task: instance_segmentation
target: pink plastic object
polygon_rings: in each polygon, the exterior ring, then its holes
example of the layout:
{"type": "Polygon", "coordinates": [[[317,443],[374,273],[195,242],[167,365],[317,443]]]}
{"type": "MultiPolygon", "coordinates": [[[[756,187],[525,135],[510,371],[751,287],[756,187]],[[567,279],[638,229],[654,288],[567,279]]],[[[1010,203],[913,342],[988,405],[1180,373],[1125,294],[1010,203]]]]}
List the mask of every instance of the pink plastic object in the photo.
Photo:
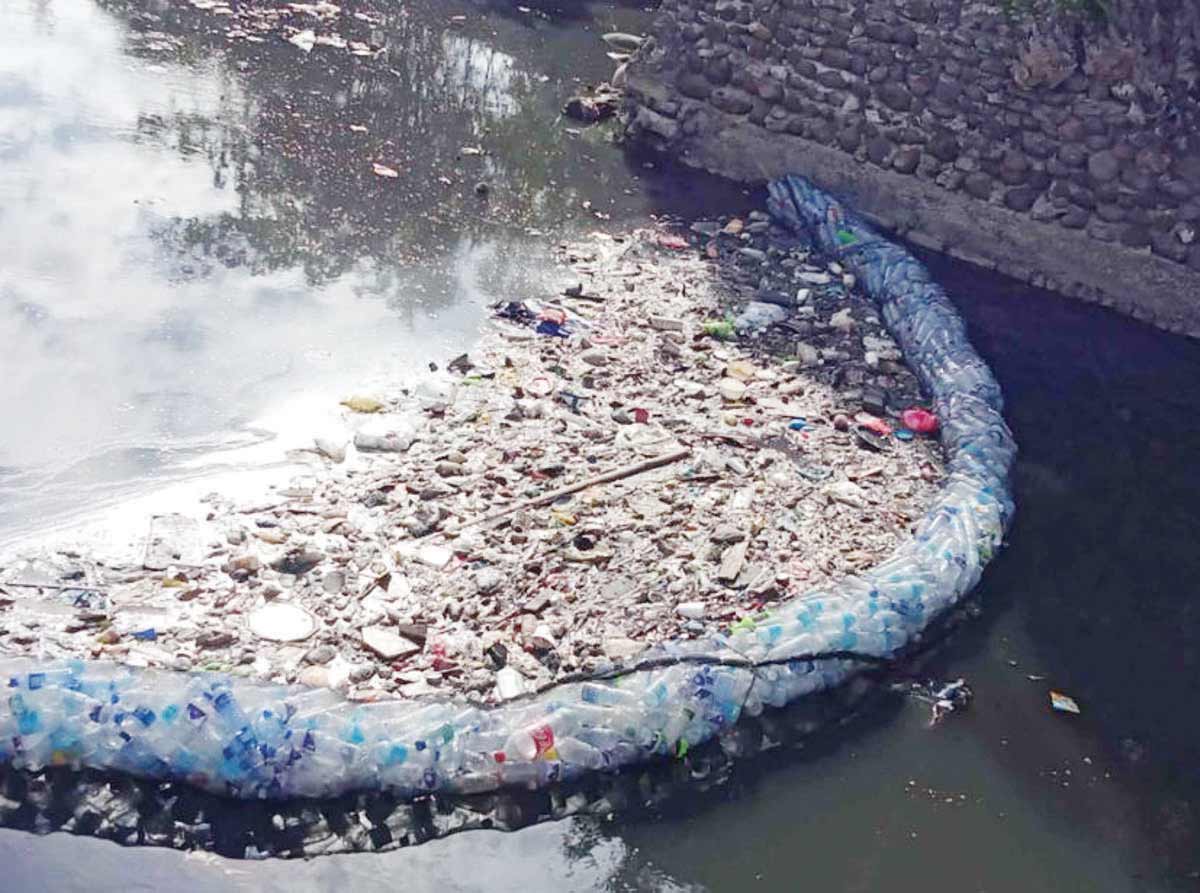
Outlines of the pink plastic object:
{"type": "Polygon", "coordinates": [[[937,417],[926,409],[913,407],[902,412],[901,417],[905,427],[919,434],[928,435],[936,433],[940,427],[937,417]]]}

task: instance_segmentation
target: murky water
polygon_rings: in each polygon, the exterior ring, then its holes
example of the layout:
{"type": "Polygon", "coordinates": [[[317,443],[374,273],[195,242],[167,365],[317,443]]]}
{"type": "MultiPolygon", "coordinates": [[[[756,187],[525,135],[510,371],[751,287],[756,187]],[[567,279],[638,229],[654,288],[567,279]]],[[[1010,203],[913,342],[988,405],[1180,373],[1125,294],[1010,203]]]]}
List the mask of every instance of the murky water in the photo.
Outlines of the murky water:
{"type": "MultiPolygon", "coordinates": [[[[262,468],[333,418],[340,397],[396,380],[469,341],[487,301],[546,288],[545,247],[557,233],[643,222],[652,212],[738,206],[737,191],[701,178],[649,171],[606,144],[603,132],[572,133],[556,111],[576,79],[601,80],[612,67],[595,35],[613,29],[641,31],[642,10],[576,2],[564,10],[429,2],[378,5],[387,58],[366,63],[278,42],[230,48],[212,19],[181,4],[8,1],[0,7],[0,335],[7,350],[0,386],[0,539],[179,480],[207,486],[215,469],[262,468]],[[397,168],[401,178],[377,178],[372,161],[397,168]]],[[[967,676],[978,696],[972,711],[930,730],[922,707],[900,703],[875,710],[819,746],[780,749],[739,763],[723,785],[680,787],[663,805],[530,827],[515,833],[470,832],[384,855],[337,856],[306,862],[231,862],[72,837],[0,831],[5,890],[233,889],[644,890],[729,889],[1123,891],[1194,889],[1198,879],[1197,679],[1200,482],[1192,461],[1200,444],[1200,346],[1151,332],[1134,323],[939,260],[933,269],[958,297],[977,345],[1001,378],[1022,452],[1016,483],[1020,510],[1009,548],[984,578],[984,617],[962,629],[936,660],[935,673],[967,676]],[[1083,716],[1052,714],[1046,700],[1052,686],[1078,698],[1083,716]]]]}

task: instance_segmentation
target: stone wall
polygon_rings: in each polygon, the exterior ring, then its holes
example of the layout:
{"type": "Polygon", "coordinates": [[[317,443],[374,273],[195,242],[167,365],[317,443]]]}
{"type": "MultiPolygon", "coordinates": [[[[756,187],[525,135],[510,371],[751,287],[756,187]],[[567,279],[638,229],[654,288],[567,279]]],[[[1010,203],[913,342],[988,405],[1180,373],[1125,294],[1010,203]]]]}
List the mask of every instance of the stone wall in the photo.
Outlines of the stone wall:
{"type": "Polygon", "coordinates": [[[750,181],[798,171],[847,198],[879,223],[917,242],[1066,293],[1107,304],[1174,331],[1200,336],[1200,102],[1196,50],[1200,42],[1200,4],[1193,0],[1111,0],[1109,21],[1016,18],[992,4],[947,0],[663,0],[654,34],[626,69],[629,133],[700,167],[750,181]]]}

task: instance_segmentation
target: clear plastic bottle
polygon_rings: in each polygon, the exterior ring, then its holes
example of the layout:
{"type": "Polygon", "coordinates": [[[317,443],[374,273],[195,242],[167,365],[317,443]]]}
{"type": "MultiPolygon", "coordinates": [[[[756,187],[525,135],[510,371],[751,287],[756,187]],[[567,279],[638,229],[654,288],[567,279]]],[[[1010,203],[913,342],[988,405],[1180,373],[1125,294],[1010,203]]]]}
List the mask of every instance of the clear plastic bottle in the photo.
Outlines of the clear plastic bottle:
{"type": "Polygon", "coordinates": [[[519,729],[511,734],[505,743],[504,754],[508,760],[517,761],[532,761],[555,746],[555,738],[554,731],[548,723],[541,723],[536,725],[519,729]]]}
{"type": "Polygon", "coordinates": [[[600,750],[575,738],[569,737],[556,739],[554,747],[559,759],[566,763],[589,769],[595,769],[602,768],[605,764],[604,755],[600,750]]]}

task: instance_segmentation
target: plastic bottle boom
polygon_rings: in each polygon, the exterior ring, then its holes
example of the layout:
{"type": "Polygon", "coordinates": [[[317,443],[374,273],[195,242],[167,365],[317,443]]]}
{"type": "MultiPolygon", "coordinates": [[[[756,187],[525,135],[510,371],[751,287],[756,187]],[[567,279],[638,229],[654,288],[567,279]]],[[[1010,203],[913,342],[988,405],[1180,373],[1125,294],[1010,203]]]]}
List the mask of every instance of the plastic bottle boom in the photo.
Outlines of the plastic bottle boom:
{"type": "Polygon", "coordinates": [[[0,761],[32,770],[49,765],[85,766],[188,782],[230,796],[249,798],[319,797],[368,788],[415,795],[436,790],[474,792],[510,784],[539,786],[586,772],[684,752],[734,724],[743,711],[756,712],[840,684],[864,666],[850,656],[809,659],[803,655],[849,653],[887,660],[973,587],[1000,543],[1013,511],[1007,478],[1017,450],[1003,419],[1000,387],[967,340],[963,323],[945,294],[916,259],[878,234],[802,178],[790,177],[771,183],[769,207],[775,219],[841,260],[872,298],[932,401],[949,463],[946,483],[912,538],[876,568],[824,590],[806,593],[726,635],[661,646],[643,656],[659,665],[610,680],[563,685],[539,696],[484,709],[449,700],[353,704],[332,691],[264,685],[222,675],[149,671],[96,662],[0,659],[0,761]],[[694,662],[706,656],[726,661],[726,665],[694,662]]]}

